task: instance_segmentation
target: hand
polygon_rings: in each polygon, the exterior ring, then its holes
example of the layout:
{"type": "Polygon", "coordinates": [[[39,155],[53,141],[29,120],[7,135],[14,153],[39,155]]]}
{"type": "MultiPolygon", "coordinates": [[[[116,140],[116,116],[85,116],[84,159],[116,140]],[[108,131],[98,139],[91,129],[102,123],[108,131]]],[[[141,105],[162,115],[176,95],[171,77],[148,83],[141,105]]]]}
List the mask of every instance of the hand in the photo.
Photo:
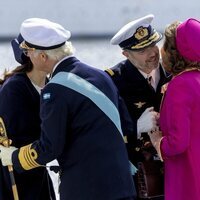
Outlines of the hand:
{"type": "Polygon", "coordinates": [[[150,107],[148,108],[144,111],[140,117],[137,122],[137,128],[138,136],[140,136],[142,132],[148,132],[155,128],[157,124],[157,122],[159,118],[159,114],[156,112],[155,112],[153,107],[150,107]]]}
{"type": "Polygon", "coordinates": [[[156,129],[154,129],[149,132],[148,133],[149,136],[153,146],[156,148],[157,145],[160,141],[162,137],[162,132],[160,131],[158,126],[156,127],[154,128],[156,129]]]}
{"type": "Polygon", "coordinates": [[[7,147],[3,147],[5,146],[0,145],[0,158],[3,166],[4,166],[12,165],[12,154],[16,149],[17,151],[17,148],[13,146],[7,147]]]}
{"type": "Polygon", "coordinates": [[[155,129],[149,132],[148,133],[149,136],[152,143],[152,144],[156,150],[161,161],[163,161],[163,160],[160,147],[162,139],[163,139],[162,134],[161,130],[160,132],[158,125],[155,129]]]}

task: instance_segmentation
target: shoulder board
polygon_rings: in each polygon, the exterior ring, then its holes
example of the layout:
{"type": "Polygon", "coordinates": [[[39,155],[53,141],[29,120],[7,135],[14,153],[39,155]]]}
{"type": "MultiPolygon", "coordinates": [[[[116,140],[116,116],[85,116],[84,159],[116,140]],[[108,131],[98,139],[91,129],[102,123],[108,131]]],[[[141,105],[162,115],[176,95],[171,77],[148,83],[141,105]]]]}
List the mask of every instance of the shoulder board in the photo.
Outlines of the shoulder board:
{"type": "Polygon", "coordinates": [[[105,71],[111,76],[113,76],[115,74],[113,70],[111,69],[106,69],[105,71]]]}

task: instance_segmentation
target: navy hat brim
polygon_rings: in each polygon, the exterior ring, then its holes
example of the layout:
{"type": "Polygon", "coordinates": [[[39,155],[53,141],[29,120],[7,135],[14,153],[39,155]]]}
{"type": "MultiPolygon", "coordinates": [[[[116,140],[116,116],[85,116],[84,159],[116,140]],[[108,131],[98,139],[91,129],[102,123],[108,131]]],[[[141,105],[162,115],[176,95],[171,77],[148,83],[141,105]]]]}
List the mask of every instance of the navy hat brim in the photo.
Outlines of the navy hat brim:
{"type": "Polygon", "coordinates": [[[45,50],[50,50],[58,48],[64,45],[66,43],[64,42],[63,42],[59,44],[53,46],[47,47],[40,46],[32,44],[26,41],[24,41],[25,43],[28,47],[27,49],[32,48],[32,49],[45,50]]]}
{"type": "Polygon", "coordinates": [[[20,47],[21,42],[23,41],[23,38],[20,33],[17,38],[13,39],[11,42],[11,44],[13,51],[15,59],[18,63],[23,64],[21,65],[28,63],[30,59],[24,54],[22,49],[20,47]]]}

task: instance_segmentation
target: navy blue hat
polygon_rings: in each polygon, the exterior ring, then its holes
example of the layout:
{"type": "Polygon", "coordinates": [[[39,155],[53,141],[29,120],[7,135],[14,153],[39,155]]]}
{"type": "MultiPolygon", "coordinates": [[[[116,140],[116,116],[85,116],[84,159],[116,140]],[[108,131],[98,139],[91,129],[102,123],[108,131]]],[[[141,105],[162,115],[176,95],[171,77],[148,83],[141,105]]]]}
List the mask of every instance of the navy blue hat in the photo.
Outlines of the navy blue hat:
{"type": "Polygon", "coordinates": [[[159,32],[152,28],[151,23],[154,17],[155,16],[151,14],[149,15],[148,15],[133,21],[129,23],[124,26],[115,34],[111,40],[111,44],[115,45],[119,45],[122,49],[139,50],[143,49],[151,45],[156,43],[161,40],[162,36],[159,32]]]}
{"type": "Polygon", "coordinates": [[[11,44],[13,51],[15,59],[18,63],[23,64],[21,65],[28,63],[30,59],[24,54],[22,49],[20,49],[20,45],[24,40],[22,36],[21,35],[20,33],[17,38],[16,38],[11,41],[11,44]]]}

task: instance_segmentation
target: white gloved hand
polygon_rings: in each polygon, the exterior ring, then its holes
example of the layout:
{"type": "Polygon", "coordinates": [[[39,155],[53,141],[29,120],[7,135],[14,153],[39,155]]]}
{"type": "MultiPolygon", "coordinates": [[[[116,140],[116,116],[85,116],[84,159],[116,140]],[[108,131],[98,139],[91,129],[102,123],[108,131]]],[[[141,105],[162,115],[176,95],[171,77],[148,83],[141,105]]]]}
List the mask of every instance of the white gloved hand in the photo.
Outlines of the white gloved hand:
{"type": "Polygon", "coordinates": [[[3,147],[5,146],[0,145],[0,158],[3,166],[13,165],[12,164],[12,155],[15,150],[17,150],[17,148],[13,146],[7,147],[3,147]]]}
{"type": "Polygon", "coordinates": [[[156,112],[155,112],[153,107],[150,107],[145,110],[137,121],[137,129],[138,137],[139,139],[141,137],[141,133],[145,132],[149,132],[150,131],[156,127],[159,116],[160,115],[156,112]]]}

